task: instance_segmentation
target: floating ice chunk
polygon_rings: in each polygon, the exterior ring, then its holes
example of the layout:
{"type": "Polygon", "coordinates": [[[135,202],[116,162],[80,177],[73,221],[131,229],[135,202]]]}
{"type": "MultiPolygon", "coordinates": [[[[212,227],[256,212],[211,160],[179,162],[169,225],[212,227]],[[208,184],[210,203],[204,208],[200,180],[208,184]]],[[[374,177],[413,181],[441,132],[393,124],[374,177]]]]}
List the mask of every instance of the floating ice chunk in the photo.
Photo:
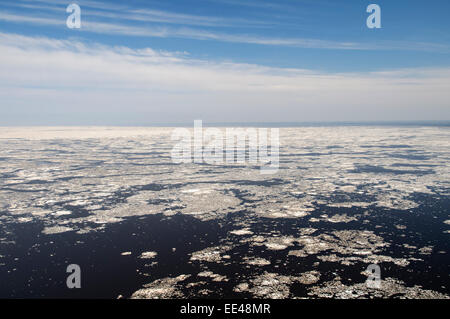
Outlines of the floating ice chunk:
{"type": "Polygon", "coordinates": [[[245,263],[249,265],[256,266],[264,266],[269,265],[272,263],[268,260],[263,258],[245,258],[244,264],[245,263]]]}
{"type": "Polygon", "coordinates": [[[247,235],[252,235],[253,233],[252,231],[247,228],[244,228],[242,229],[230,231],[230,233],[236,235],[240,236],[247,235]]]}
{"type": "Polygon", "coordinates": [[[217,282],[224,281],[228,281],[227,277],[222,275],[216,274],[210,271],[205,271],[198,273],[198,275],[196,276],[203,277],[208,277],[212,279],[213,281],[217,282]]]}
{"type": "Polygon", "coordinates": [[[59,210],[61,211],[57,211],[53,213],[52,214],[52,215],[57,216],[61,216],[68,215],[72,214],[72,212],[68,210],[59,210]]]}
{"type": "Polygon", "coordinates": [[[149,252],[143,252],[139,257],[139,258],[146,259],[151,259],[157,256],[157,252],[151,251],[147,251],[149,252]]]}
{"type": "Polygon", "coordinates": [[[49,227],[45,227],[43,231],[41,232],[48,235],[53,234],[63,233],[66,232],[74,230],[72,229],[74,228],[63,226],[53,226],[49,227]]]}
{"type": "Polygon", "coordinates": [[[180,298],[184,296],[180,289],[178,283],[186,280],[191,275],[183,275],[178,276],[174,278],[169,278],[171,277],[156,280],[153,282],[144,286],[144,288],[137,291],[132,294],[131,299],[159,299],[176,298],[180,298]]]}

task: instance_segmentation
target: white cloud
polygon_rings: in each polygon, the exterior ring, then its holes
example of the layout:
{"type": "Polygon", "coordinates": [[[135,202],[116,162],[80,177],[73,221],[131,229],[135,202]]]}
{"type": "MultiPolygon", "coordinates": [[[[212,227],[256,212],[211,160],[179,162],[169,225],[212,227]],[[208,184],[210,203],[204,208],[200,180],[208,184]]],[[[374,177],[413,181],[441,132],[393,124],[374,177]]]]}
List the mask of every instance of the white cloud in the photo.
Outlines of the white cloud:
{"type": "Polygon", "coordinates": [[[63,124],[71,123],[86,124],[102,120],[109,124],[189,121],[198,118],[208,121],[294,121],[347,120],[389,120],[450,119],[450,69],[407,69],[368,73],[343,73],[335,74],[296,69],[285,69],[246,64],[217,62],[191,59],[186,54],[163,52],[147,49],[136,50],[125,47],[111,47],[103,45],[88,45],[78,42],[31,37],[0,33],[0,124],[6,124],[50,120],[63,124]]]}

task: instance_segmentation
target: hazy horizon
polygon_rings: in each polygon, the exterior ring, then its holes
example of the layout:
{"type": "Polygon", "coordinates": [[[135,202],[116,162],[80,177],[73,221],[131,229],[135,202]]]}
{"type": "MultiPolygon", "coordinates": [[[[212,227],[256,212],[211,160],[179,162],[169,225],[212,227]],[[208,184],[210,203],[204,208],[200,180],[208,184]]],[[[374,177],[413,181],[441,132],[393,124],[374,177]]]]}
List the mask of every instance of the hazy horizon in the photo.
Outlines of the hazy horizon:
{"type": "MultiPolygon", "coordinates": [[[[336,126],[415,126],[419,127],[424,126],[429,126],[446,127],[450,126],[450,120],[428,120],[406,121],[387,121],[317,121],[295,122],[292,121],[278,122],[202,122],[203,127],[228,127],[232,126],[255,127],[284,127],[282,128],[297,127],[336,126]]],[[[103,127],[133,128],[146,127],[152,128],[151,127],[159,128],[157,127],[193,127],[194,120],[190,122],[180,122],[176,123],[162,122],[146,123],[112,124],[97,124],[93,123],[89,124],[43,124],[19,125],[15,124],[11,125],[0,125],[1,128],[22,128],[45,127],[58,128],[56,127],[66,128],[103,127]]]]}

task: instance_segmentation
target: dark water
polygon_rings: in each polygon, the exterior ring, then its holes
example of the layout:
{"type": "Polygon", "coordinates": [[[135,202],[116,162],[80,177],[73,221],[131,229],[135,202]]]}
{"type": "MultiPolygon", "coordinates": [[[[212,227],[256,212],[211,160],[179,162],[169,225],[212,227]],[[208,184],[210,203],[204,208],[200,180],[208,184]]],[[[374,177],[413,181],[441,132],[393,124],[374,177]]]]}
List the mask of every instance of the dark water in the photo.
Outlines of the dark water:
{"type": "MultiPolygon", "coordinates": [[[[373,212],[368,217],[371,223],[362,225],[359,221],[332,225],[322,222],[312,224],[304,220],[257,218],[247,215],[245,211],[231,214],[220,220],[202,221],[180,214],[168,218],[160,214],[141,217],[130,217],[121,222],[108,224],[104,230],[83,234],[71,232],[49,235],[42,235],[43,226],[40,222],[2,225],[1,236],[16,243],[1,245],[3,257],[0,275],[0,298],[30,298],[115,298],[120,295],[127,297],[147,283],[159,278],[174,277],[180,274],[196,274],[202,271],[203,263],[189,261],[191,253],[212,246],[222,245],[231,240],[241,240],[242,236],[230,237],[229,232],[241,221],[251,219],[251,230],[257,234],[269,234],[272,230],[284,235],[295,235],[299,228],[312,226],[325,233],[333,230],[356,229],[372,231],[391,244],[379,254],[400,258],[411,255],[411,251],[401,245],[406,244],[420,247],[432,244],[434,253],[430,255],[412,254],[423,261],[413,262],[406,267],[399,267],[389,263],[380,263],[384,276],[398,278],[408,286],[419,285],[426,289],[448,294],[450,285],[449,273],[450,257],[450,245],[443,222],[448,215],[450,200],[417,194],[413,199],[422,205],[408,212],[370,208],[373,212]],[[82,272],[82,289],[68,289],[66,285],[66,266],[72,263],[80,265],[82,272]],[[136,258],[141,252],[157,251],[157,265],[149,266],[149,260],[136,258]],[[399,223],[407,228],[400,231],[393,226],[399,223]],[[123,251],[130,251],[132,255],[122,256],[123,251]]],[[[261,247],[252,247],[247,243],[238,244],[228,254],[232,257],[226,264],[209,262],[207,269],[230,278],[228,282],[209,282],[200,288],[213,291],[205,297],[252,297],[249,293],[235,293],[232,288],[243,280],[267,271],[291,276],[315,268],[322,276],[317,284],[331,280],[338,274],[344,283],[364,282],[366,277],[360,273],[367,265],[359,262],[347,267],[331,262],[322,262],[313,268],[313,263],[318,261],[316,254],[301,259],[287,255],[289,250],[297,249],[296,245],[280,251],[269,251],[261,247]],[[273,264],[260,267],[247,267],[242,263],[243,257],[256,256],[270,260],[273,264]]],[[[348,209],[320,206],[311,216],[327,213],[349,213],[348,209]]],[[[307,296],[307,286],[296,283],[290,287],[293,296],[307,296]]],[[[195,288],[185,290],[186,296],[196,297],[198,293],[195,288]]],[[[361,213],[362,209],[352,208],[349,215],[361,213]]],[[[185,283],[198,281],[193,275],[185,283]]]]}

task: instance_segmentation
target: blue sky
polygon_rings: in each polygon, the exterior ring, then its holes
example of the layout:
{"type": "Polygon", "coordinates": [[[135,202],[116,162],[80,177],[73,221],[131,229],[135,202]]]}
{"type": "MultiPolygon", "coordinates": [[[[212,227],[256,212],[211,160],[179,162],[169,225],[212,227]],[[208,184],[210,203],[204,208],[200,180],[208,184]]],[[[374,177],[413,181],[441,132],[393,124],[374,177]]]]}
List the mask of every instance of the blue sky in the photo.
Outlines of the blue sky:
{"type": "Polygon", "coordinates": [[[198,118],[209,120],[249,121],[370,120],[398,120],[449,119],[448,94],[448,71],[450,67],[450,2],[445,0],[423,1],[408,0],[382,1],[283,0],[273,1],[264,0],[130,1],[99,1],[19,0],[0,2],[0,44],[4,45],[4,70],[21,74],[4,80],[0,124],[42,123],[55,124],[85,123],[90,124],[139,124],[144,115],[149,119],[144,123],[186,121],[198,118]],[[66,28],[66,6],[73,2],[80,5],[82,26],[79,30],[66,28]],[[382,29],[368,29],[366,8],[371,2],[381,6],[382,29]],[[64,98],[76,95],[83,103],[81,108],[69,103],[65,108],[57,108],[64,98]],[[88,70],[89,76],[66,66],[81,61],[80,68],[88,70]],[[105,67],[88,68],[100,56],[104,57],[105,67]],[[126,101],[129,95],[134,107],[125,109],[118,101],[126,101]],[[149,75],[154,69],[162,73],[161,81],[149,75]],[[204,75],[184,86],[192,74],[204,75]],[[47,65],[46,58],[52,54],[56,65],[47,65]],[[123,80],[109,84],[112,73],[123,80]],[[431,96],[437,100],[431,107],[425,103],[431,96]],[[119,93],[120,97],[110,100],[104,96],[119,93]],[[125,61],[139,67],[126,69],[125,61]],[[125,72],[111,71],[115,64],[125,72]],[[386,100],[386,94],[392,94],[392,101],[386,100]],[[30,108],[31,101],[41,107],[30,108]],[[234,87],[237,78],[244,81],[234,87]],[[218,84],[212,88],[211,81],[218,84]],[[145,68],[147,73],[139,74],[145,68]]]}

